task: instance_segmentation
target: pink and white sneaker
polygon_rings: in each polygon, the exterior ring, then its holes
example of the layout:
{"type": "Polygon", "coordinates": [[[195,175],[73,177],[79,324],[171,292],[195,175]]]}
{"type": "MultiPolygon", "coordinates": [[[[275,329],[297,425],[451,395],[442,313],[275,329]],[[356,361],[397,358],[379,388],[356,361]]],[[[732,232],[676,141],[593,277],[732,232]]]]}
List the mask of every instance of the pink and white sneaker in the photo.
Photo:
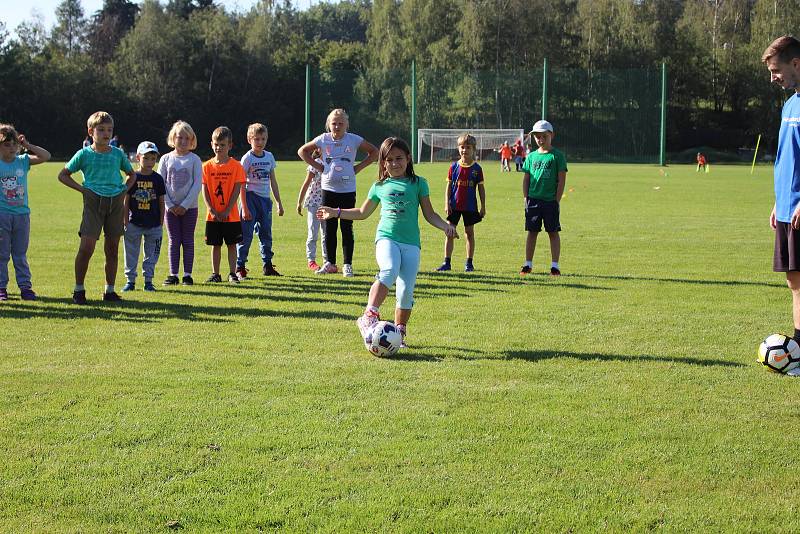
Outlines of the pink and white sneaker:
{"type": "Polygon", "coordinates": [[[402,338],[400,346],[400,348],[407,348],[407,346],[405,342],[406,334],[406,327],[405,325],[397,324],[396,327],[401,334],[402,338]]]}
{"type": "Polygon", "coordinates": [[[360,331],[362,339],[366,339],[370,332],[372,328],[380,319],[379,314],[374,312],[370,310],[366,310],[363,315],[359,317],[356,321],[356,323],[360,331]]]}
{"type": "Polygon", "coordinates": [[[314,272],[317,274],[323,275],[324,274],[333,274],[338,272],[338,268],[336,265],[329,262],[325,262],[324,265],[314,272]]]}

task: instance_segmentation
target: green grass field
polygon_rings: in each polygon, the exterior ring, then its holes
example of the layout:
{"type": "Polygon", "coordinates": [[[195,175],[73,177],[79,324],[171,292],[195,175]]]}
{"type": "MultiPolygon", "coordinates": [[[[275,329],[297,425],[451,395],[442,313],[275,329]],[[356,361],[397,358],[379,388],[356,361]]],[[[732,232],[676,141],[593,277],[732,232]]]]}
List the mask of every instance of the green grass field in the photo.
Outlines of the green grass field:
{"type": "MultiPolygon", "coordinates": [[[[562,278],[549,278],[549,247],[543,235],[534,261],[536,274],[520,279],[524,240],[520,173],[502,174],[494,163],[486,165],[488,215],[476,229],[475,273],[433,274],[442,257],[444,234],[423,223],[423,253],[407,350],[393,360],[372,358],[363,348],[353,321],[363,308],[375,269],[372,241],[378,216],[356,224],[355,278],[313,276],[304,265],[305,222],[293,210],[304,171],[301,163],[280,163],[278,177],[288,214],[274,219],[275,262],[283,278],[254,277],[239,286],[205,284],[125,294],[123,303],[108,305],[98,301],[102,288],[102,249],[94,255],[86,284],[92,305],[81,309],[70,304],[80,209],[80,196],[57,183],[58,163],[36,167],[31,176],[32,237],[29,255],[39,302],[20,302],[12,274],[11,300],[0,304],[3,338],[0,375],[0,532],[149,532],[181,527],[189,531],[611,531],[798,531],[799,460],[793,455],[800,431],[796,380],[766,372],[755,360],[756,345],[768,334],[791,329],[790,295],[781,276],[771,272],[772,234],[767,222],[772,200],[771,167],[713,166],[711,174],[696,174],[691,166],[669,167],[666,174],[656,166],[571,165],[562,212],[562,278]]],[[[426,164],[417,171],[430,179],[434,208],[441,210],[446,164],[426,164]]],[[[210,251],[202,244],[202,222],[198,225],[195,281],[203,281],[210,271],[210,251]]],[[[155,275],[159,283],[166,275],[166,243],[155,275]]],[[[464,242],[457,240],[453,266],[463,266],[464,242]]],[[[371,179],[360,175],[359,203],[371,179]]],[[[381,312],[390,318],[395,299],[390,296],[381,312]]]]}

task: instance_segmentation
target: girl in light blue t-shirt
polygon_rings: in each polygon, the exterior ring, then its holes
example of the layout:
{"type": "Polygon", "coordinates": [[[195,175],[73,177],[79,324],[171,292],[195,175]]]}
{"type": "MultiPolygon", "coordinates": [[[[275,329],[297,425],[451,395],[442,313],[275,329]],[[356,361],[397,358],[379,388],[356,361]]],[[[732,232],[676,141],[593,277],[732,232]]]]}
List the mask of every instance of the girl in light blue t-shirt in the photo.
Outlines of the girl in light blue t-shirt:
{"type": "Polygon", "coordinates": [[[317,218],[324,220],[336,218],[347,220],[359,220],[368,218],[380,204],[381,216],[376,235],[376,257],[380,270],[370,290],[367,306],[363,314],[357,321],[362,337],[366,337],[371,327],[380,320],[379,309],[393,283],[397,282],[396,293],[395,323],[405,339],[406,326],[411,314],[413,303],[413,295],[420,258],[420,235],[418,217],[420,207],[425,219],[433,226],[440,229],[449,237],[458,237],[455,227],[443,219],[434,211],[430,201],[428,184],[425,179],[414,174],[412,158],[407,142],[395,137],[389,137],[383,142],[378,152],[378,181],[372,185],[367,198],[360,208],[343,209],[334,207],[322,206],[317,210],[317,218]]]}

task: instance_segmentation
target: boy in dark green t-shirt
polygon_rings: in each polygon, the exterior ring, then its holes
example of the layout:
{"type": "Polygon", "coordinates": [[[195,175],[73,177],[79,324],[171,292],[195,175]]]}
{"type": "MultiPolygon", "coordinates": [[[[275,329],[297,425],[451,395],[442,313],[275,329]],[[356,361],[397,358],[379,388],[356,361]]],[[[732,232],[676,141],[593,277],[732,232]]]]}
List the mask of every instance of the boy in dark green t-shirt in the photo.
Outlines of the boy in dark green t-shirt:
{"type": "Polygon", "coordinates": [[[554,276],[560,275],[559,261],[560,253],[560,235],[559,204],[564,191],[567,169],[565,155],[551,145],[554,134],[552,124],[545,120],[541,120],[535,123],[531,132],[539,149],[528,154],[523,166],[524,175],[523,182],[523,193],[525,200],[525,228],[527,232],[525,262],[520,271],[520,275],[526,275],[532,272],[532,264],[537,238],[543,224],[549,236],[552,260],[550,274],[554,276]]]}

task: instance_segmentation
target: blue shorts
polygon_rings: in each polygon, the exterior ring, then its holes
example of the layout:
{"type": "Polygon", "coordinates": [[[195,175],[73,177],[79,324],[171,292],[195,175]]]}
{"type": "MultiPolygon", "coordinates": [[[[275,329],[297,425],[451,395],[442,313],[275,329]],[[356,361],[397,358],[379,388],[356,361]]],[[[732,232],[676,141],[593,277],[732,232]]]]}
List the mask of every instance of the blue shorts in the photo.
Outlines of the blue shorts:
{"type": "Polygon", "coordinates": [[[561,232],[560,219],[560,211],[559,204],[556,200],[548,201],[528,197],[526,201],[525,218],[525,230],[531,232],[541,232],[543,223],[546,232],[561,232]]]}

